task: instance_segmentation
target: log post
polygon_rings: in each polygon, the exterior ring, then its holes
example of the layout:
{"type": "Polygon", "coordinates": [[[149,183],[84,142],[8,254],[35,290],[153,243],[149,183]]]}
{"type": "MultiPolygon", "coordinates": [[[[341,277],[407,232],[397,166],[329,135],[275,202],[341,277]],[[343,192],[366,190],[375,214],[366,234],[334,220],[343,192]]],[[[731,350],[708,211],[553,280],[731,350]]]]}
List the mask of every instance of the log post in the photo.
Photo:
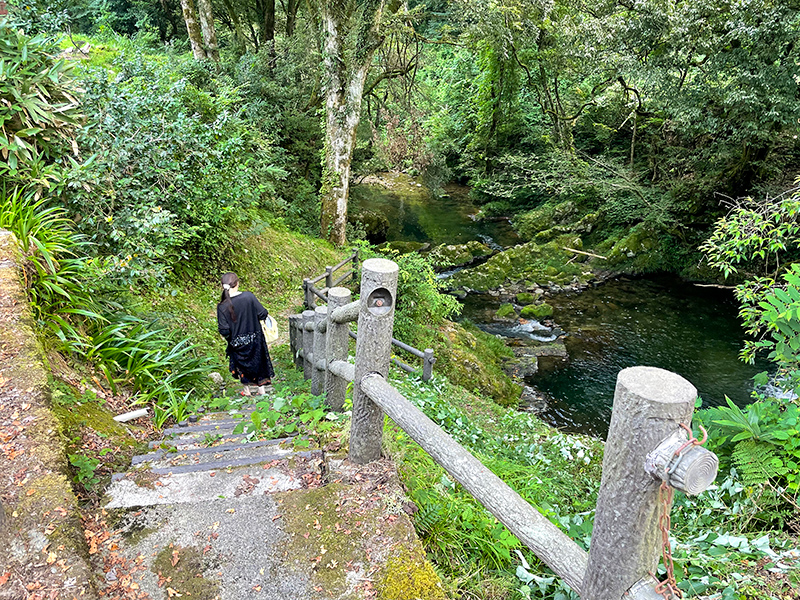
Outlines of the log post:
{"type": "Polygon", "coordinates": [[[423,373],[422,377],[423,381],[429,381],[432,377],[433,365],[435,361],[434,356],[434,350],[429,348],[424,350],[423,365],[423,373]]]}
{"type": "Polygon", "coordinates": [[[618,600],[641,581],[651,579],[649,573],[656,571],[662,547],[662,536],[659,526],[661,505],[658,481],[645,471],[646,456],[683,425],[690,426],[697,391],[694,386],[677,374],[653,367],[633,367],[622,370],[618,375],[610,427],[604,453],[603,469],[588,563],[581,594],[581,600],[618,600]]]}
{"type": "MultiPolygon", "coordinates": [[[[349,323],[344,323],[339,324],[332,320],[331,315],[336,308],[350,303],[352,295],[349,289],[342,287],[334,287],[328,290],[328,328],[326,338],[326,358],[329,364],[336,360],[346,361],[348,356],[349,338],[349,323]]],[[[328,404],[335,411],[341,411],[344,405],[347,383],[348,382],[326,370],[325,391],[328,404]]]]}
{"type": "Polygon", "coordinates": [[[288,319],[289,329],[290,348],[292,355],[292,360],[297,368],[297,354],[298,350],[297,345],[297,334],[296,323],[297,315],[291,314],[288,319]]]}
{"type": "Polygon", "coordinates": [[[294,342],[293,359],[295,366],[298,370],[302,370],[304,366],[301,350],[302,350],[302,340],[303,340],[301,327],[303,318],[301,314],[295,314],[290,316],[291,329],[294,334],[294,342]]]}
{"type": "Polygon", "coordinates": [[[304,379],[311,379],[313,366],[311,361],[313,353],[313,333],[314,311],[310,310],[305,310],[302,314],[301,328],[302,334],[303,358],[303,363],[304,379]]]}
{"type": "Polygon", "coordinates": [[[368,373],[378,373],[387,378],[388,374],[399,268],[395,262],[386,259],[374,258],[363,261],[360,294],[361,294],[356,355],[349,456],[350,460],[358,464],[364,464],[380,458],[384,417],[383,412],[361,389],[360,381],[368,373]]]}
{"type": "Polygon", "coordinates": [[[326,362],[325,359],[326,343],[324,330],[327,324],[327,320],[328,306],[317,306],[314,312],[313,349],[313,362],[311,391],[312,395],[320,395],[324,390],[324,383],[326,362]]]}
{"type": "Polygon", "coordinates": [[[355,280],[357,275],[358,270],[358,266],[359,254],[357,247],[353,252],[352,260],[353,280],[355,280]]]}
{"type": "Polygon", "coordinates": [[[333,285],[333,267],[331,266],[327,266],[325,267],[326,277],[325,279],[326,283],[326,288],[330,289],[333,285]]]}

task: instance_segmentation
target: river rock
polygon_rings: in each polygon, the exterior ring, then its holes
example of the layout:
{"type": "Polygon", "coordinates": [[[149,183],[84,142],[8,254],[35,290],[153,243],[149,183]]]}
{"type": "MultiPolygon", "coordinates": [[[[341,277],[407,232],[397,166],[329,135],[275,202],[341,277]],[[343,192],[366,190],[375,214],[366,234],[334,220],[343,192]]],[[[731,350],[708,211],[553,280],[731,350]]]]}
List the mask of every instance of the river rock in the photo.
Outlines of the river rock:
{"type": "Polygon", "coordinates": [[[467,265],[472,263],[476,260],[491,255],[493,251],[486,245],[480,242],[474,240],[464,244],[443,244],[435,247],[428,255],[435,267],[441,269],[450,268],[467,265]]]}
{"type": "Polygon", "coordinates": [[[378,246],[378,250],[392,250],[397,252],[402,255],[414,252],[422,252],[430,248],[430,244],[410,241],[393,241],[391,242],[387,242],[378,246]]]}
{"type": "Polygon", "coordinates": [[[538,358],[535,354],[530,352],[528,346],[518,346],[512,348],[516,357],[507,361],[503,368],[510,377],[520,380],[535,375],[538,371],[538,358]]]}
{"type": "Polygon", "coordinates": [[[520,399],[519,408],[520,410],[537,414],[541,413],[547,410],[548,406],[548,402],[542,393],[530,386],[524,386],[520,399]]]}

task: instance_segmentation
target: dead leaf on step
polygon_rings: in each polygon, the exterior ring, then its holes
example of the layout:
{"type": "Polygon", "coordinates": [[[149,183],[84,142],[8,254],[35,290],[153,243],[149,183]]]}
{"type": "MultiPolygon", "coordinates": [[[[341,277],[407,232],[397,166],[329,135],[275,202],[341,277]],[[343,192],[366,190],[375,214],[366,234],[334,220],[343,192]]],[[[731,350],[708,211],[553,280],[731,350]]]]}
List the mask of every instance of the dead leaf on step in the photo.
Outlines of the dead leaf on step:
{"type": "Polygon", "coordinates": [[[174,568],[180,560],[180,558],[178,554],[179,551],[177,549],[172,551],[172,554],[171,563],[174,568]]]}
{"type": "Polygon", "coordinates": [[[183,595],[176,590],[170,587],[167,587],[167,591],[169,599],[170,598],[176,597],[180,597],[183,595]]]}

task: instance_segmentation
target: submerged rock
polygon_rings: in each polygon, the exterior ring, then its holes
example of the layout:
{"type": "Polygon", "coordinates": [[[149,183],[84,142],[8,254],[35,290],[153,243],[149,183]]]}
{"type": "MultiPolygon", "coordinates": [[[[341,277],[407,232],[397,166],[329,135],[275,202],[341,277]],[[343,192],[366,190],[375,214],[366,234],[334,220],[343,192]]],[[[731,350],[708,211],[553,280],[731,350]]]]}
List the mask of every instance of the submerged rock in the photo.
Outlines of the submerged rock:
{"type": "Polygon", "coordinates": [[[430,247],[430,243],[425,243],[409,241],[394,241],[390,242],[387,242],[378,246],[378,250],[392,250],[397,252],[402,255],[414,252],[421,252],[426,250],[430,247]]]}

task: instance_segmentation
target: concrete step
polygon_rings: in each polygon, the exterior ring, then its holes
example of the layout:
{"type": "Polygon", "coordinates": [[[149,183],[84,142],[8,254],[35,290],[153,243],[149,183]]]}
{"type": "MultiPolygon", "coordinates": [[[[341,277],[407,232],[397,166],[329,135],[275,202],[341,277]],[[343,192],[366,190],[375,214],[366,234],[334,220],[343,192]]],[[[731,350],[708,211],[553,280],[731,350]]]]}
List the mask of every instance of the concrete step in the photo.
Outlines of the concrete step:
{"type": "Polygon", "coordinates": [[[278,443],[271,444],[260,442],[236,444],[225,445],[227,449],[211,448],[217,452],[200,452],[207,449],[195,449],[187,451],[174,453],[166,452],[156,459],[155,455],[149,460],[137,463],[143,468],[149,468],[152,472],[161,473],[174,473],[225,468],[229,466],[240,466],[244,464],[254,464],[284,458],[296,453],[291,444],[282,445],[278,443]]]}
{"type": "Polygon", "coordinates": [[[232,497],[242,494],[269,494],[306,487],[306,480],[318,481],[321,473],[322,455],[320,450],[313,451],[266,454],[260,457],[251,457],[252,461],[258,459],[258,463],[241,466],[232,466],[224,461],[214,470],[208,470],[209,463],[200,471],[157,473],[147,469],[138,470],[116,476],[107,490],[105,508],[122,508],[168,504],[193,503],[232,497]]]}
{"type": "Polygon", "coordinates": [[[142,463],[159,461],[163,459],[171,459],[179,455],[189,455],[193,457],[198,455],[207,454],[213,455],[221,452],[234,451],[240,448],[248,447],[253,448],[279,444],[285,441],[290,441],[294,438],[278,438],[280,439],[237,443],[210,446],[191,449],[186,449],[182,451],[175,449],[166,450],[162,448],[148,454],[133,456],[131,465],[135,466],[142,463]]]}

